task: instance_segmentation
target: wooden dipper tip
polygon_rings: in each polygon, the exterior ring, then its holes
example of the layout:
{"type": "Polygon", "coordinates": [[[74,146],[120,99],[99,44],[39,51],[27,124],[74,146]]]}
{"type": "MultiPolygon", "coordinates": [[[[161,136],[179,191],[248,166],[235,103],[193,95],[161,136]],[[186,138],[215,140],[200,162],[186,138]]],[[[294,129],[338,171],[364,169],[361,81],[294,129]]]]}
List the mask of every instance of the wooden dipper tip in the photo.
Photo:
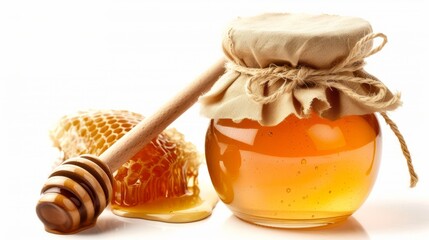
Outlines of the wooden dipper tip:
{"type": "Polygon", "coordinates": [[[43,195],[39,201],[36,210],[40,220],[42,221],[45,226],[46,231],[57,233],[67,233],[72,232],[77,229],[80,221],[79,216],[77,209],[73,207],[73,202],[69,199],[63,196],[51,193],[43,195]]]}
{"type": "Polygon", "coordinates": [[[108,167],[101,161],[95,157],[88,155],[82,155],[81,157],[73,158],[66,161],[55,169],[48,179],[41,191],[42,195],[36,207],[36,212],[39,218],[45,226],[46,231],[54,233],[68,234],[83,230],[93,225],[99,215],[109,203],[112,192],[112,176],[108,167]]]}

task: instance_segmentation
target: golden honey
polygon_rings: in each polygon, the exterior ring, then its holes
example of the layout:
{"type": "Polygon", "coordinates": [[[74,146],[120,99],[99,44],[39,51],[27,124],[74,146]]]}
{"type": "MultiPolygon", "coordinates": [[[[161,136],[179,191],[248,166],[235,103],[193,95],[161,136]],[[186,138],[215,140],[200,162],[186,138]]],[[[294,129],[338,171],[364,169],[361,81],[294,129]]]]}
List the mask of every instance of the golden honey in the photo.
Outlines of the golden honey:
{"type": "Polygon", "coordinates": [[[375,115],[348,116],[332,121],[313,114],[309,118],[299,119],[292,114],[277,126],[262,126],[254,121],[246,119],[236,123],[229,119],[212,120],[206,134],[206,155],[208,168],[212,182],[221,200],[231,209],[234,214],[243,220],[262,225],[293,228],[322,226],[344,220],[359,208],[365,200],[371,190],[377,175],[380,159],[381,135],[379,125],[375,115]]]}

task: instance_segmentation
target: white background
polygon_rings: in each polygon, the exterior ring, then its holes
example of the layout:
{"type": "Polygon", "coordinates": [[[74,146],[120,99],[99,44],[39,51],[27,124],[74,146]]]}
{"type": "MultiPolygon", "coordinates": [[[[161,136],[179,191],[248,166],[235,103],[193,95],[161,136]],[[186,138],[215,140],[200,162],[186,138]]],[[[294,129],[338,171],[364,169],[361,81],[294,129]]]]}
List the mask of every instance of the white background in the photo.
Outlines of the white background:
{"type": "MultiPolygon", "coordinates": [[[[1,150],[0,193],[1,219],[0,232],[9,238],[21,240],[24,236],[33,239],[236,239],[426,239],[429,235],[429,187],[428,134],[429,111],[427,105],[428,76],[426,72],[429,54],[428,7],[423,1],[244,1],[185,1],[57,1],[0,1],[0,144],[1,150]],[[410,190],[407,167],[396,139],[383,122],[382,126],[384,143],[381,169],[375,188],[366,203],[344,224],[329,229],[296,231],[264,228],[245,223],[235,218],[223,204],[219,203],[210,219],[188,224],[170,224],[140,220],[119,218],[105,210],[94,228],[72,236],[62,236],[46,233],[34,210],[42,186],[57,155],[51,147],[47,132],[61,116],[83,109],[127,109],[148,115],[205,69],[222,54],[220,46],[221,34],[227,22],[238,16],[254,15],[265,12],[287,12],[326,13],[357,16],[370,20],[375,32],[384,32],[390,41],[381,52],[367,60],[367,70],[379,78],[394,91],[402,91],[403,107],[390,114],[397,123],[408,142],[420,180],[416,188],[410,190]]],[[[200,116],[196,104],[173,124],[202,150],[208,120],[200,116]]]]}

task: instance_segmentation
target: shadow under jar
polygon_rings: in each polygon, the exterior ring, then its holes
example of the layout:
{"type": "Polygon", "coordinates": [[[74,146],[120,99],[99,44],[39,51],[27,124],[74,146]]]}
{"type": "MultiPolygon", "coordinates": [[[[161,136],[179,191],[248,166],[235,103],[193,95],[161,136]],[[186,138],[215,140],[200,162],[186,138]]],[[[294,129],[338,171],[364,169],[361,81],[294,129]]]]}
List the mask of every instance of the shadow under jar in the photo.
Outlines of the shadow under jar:
{"type": "Polygon", "coordinates": [[[378,120],[374,114],[345,116],[333,121],[312,114],[309,118],[300,119],[292,114],[279,124],[274,126],[262,126],[258,122],[246,119],[238,123],[228,119],[212,119],[207,132],[205,149],[208,168],[212,182],[220,198],[236,216],[248,222],[272,227],[299,228],[322,226],[335,223],[346,219],[361,206],[371,191],[377,175],[380,161],[381,145],[381,134],[378,120]]]}

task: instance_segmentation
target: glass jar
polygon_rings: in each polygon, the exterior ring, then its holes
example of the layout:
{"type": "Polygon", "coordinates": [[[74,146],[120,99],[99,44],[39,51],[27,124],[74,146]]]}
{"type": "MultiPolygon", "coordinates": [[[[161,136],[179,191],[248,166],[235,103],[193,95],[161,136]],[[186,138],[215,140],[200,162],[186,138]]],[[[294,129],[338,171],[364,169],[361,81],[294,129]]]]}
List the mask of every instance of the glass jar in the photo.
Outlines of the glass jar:
{"type": "Polygon", "coordinates": [[[236,216],[246,221],[264,226],[291,228],[316,227],[338,222],[346,219],[361,206],[371,191],[377,175],[380,161],[381,145],[381,134],[378,121],[375,114],[346,116],[333,121],[312,114],[309,118],[300,119],[292,114],[276,126],[261,126],[258,122],[246,119],[238,123],[228,119],[212,119],[207,132],[205,150],[208,168],[212,182],[220,198],[236,216]]]}

